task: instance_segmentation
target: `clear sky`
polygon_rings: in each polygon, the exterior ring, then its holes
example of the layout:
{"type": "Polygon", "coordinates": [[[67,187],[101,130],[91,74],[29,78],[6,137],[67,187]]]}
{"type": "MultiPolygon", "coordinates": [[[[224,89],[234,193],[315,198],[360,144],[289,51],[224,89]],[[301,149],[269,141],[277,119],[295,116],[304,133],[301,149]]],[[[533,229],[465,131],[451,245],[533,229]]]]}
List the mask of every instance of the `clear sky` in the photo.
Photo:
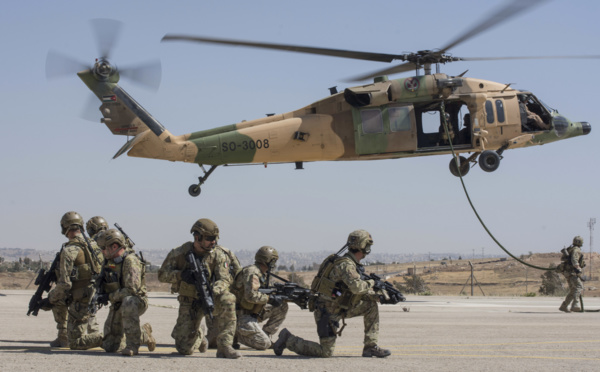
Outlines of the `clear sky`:
{"type": "MultiPolygon", "coordinates": [[[[294,170],[294,165],[219,167],[207,181],[199,198],[191,198],[186,190],[202,173],[197,165],[127,157],[111,159],[126,139],[112,135],[104,125],[79,118],[91,93],[75,74],[70,78],[48,81],[45,77],[45,59],[50,48],[91,64],[98,57],[89,19],[110,18],[124,22],[123,34],[113,53],[112,62],[123,65],[159,58],[162,64],[162,83],[158,92],[148,92],[123,79],[120,85],[174,134],[182,134],[297,109],[328,95],[327,87],[347,88],[344,79],[389,66],[381,63],[281,52],[185,43],[159,43],[167,32],[386,53],[439,48],[505,2],[472,0],[456,1],[311,1],[73,1],[8,1],[0,12],[2,144],[0,148],[0,246],[57,250],[65,239],[60,233],[59,220],[66,211],[77,210],[86,220],[98,214],[124,227],[140,249],[171,249],[190,239],[189,230],[196,218],[211,218],[221,227],[221,243],[235,251],[271,245],[282,251],[339,250],[351,230],[368,229],[375,239],[374,249],[384,252],[445,252],[503,254],[473,216],[458,179],[448,172],[449,156],[363,162],[332,162],[306,163],[303,171],[294,170]]],[[[468,69],[467,76],[511,84],[517,89],[528,89],[571,120],[591,122],[592,134],[542,146],[506,151],[500,167],[494,174],[473,168],[465,180],[478,211],[496,237],[515,254],[556,251],[569,244],[574,235],[582,235],[589,250],[589,217],[600,217],[598,189],[600,152],[600,112],[597,106],[600,60],[534,60],[494,62],[459,62],[442,67],[442,72],[455,76],[468,69]]],[[[450,50],[457,57],[600,54],[600,2],[593,0],[555,1],[516,17],[450,50]]]]}

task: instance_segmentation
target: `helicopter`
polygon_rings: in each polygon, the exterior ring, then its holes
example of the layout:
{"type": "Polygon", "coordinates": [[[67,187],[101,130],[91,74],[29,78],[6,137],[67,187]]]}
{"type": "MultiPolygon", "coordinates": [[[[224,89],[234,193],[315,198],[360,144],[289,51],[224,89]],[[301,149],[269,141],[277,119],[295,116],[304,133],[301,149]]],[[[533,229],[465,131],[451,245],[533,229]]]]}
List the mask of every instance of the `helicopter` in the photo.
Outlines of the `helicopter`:
{"type": "MultiPolygon", "coordinates": [[[[125,153],[129,156],[199,164],[204,174],[187,189],[191,197],[200,195],[201,187],[219,165],[290,163],[303,170],[303,162],[395,159],[421,156],[458,154],[458,162],[452,159],[448,167],[453,176],[462,177],[477,163],[484,172],[492,172],[498,169],[505,150],[540,145],[591,133],[591,123],[571,121],[544,103],[530,91],[518,90],[506,84],[464,76],[466,72],[454,77],[440,72],[440,65],[452,62],[506,59],[581,58],[600,58],[596,55],[529,57],[477,57],[465,58],[452,56],[448,50],[482,32],[538,4],[539,0],[517,0],[508,3],[439,49],[400,54],[386,54],[172,34],[164,35],[162,42],[179,41],[259,48],[383,62],[402,61],[399,65],[355,77],[356,82],[372,78],[372,82],[338,91],[336,87],[331,88],[329,96],[296,110],[182,135],[173,135],[118,84],[123,72],[109,61],[111,44],[114,40],[116,24],[108,19],[97,28],[98,35],[110,35],[108,41],[99,39],[101,55],[92,66],[76,73],[102,103],[100,107],[101,120],[113,134],[131,137],[117,152],[113,159],[125,153]],[[417,75],[390,80],[389,75],[414,71],[417,75]],[[432,73],[433,64],[437,72],[432,73]]],[[[155,85],[156,79],[148,78],[157,67],[139,67],[144,73],[134,73],[129,76],[142,82],[150,79],[155,85]]],[[[47,77],[54,66],[60,62],[47,62],[47,77]]]]}

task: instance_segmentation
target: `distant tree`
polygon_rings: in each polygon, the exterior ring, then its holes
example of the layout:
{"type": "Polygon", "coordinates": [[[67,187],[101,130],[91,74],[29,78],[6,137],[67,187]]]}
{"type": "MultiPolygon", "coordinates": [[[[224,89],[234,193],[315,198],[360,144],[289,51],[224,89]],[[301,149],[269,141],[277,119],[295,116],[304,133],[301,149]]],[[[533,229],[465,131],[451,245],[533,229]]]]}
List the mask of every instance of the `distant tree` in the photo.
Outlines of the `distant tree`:
{"type": "Polygon", "coordinates": [[[320,264],[315,262],[313,262],[312,265],[312,270],[318,270],[320,266],[320,264]]]}
{"type": "Polygon", "coordinates": [[[460,256],[459,255],[458,260],[462,260],[462,256],[460,256]]]}
{"type": "Polygon", "coordinates": [[[279,265],[278,267],[278,271],[288,271],[288,267],[285,265],[279,265]]]}
{"type": "Polygon", "coordinates": [[[32,262],[32,261],[29,257],[25,257],[23,261],[23,263],[26,267],[30,267],[32,262]]]}
{"type": "Polygon", "coordinates": [[[5,258],[1,256],[0,257],[0,263],[3,263],[5,260],[5,258]]]}
{"type": "Polygon", "coordinates": [[[288,280],[291,282],[298,284],[303,287],[306,288],[308,287],[305,282],[303,278],[295,273],[290,273],[288,276],[288,280]]]}
{"type": "Polygon", "coordinates": [[[402,292],[414,294],[418,294],[423,293],[429,290],[429,288],[421,276],[415,274],[408,276],[406,276],[403,278],[405,282],[404,285],[394,281],[395,286],[402,292]]]}
{"type": "Polygon", "coordinates": [[[290,272],[295,272],[295,270],[296,272],[295,267],[293,263],[290,267],[290,272]]]}

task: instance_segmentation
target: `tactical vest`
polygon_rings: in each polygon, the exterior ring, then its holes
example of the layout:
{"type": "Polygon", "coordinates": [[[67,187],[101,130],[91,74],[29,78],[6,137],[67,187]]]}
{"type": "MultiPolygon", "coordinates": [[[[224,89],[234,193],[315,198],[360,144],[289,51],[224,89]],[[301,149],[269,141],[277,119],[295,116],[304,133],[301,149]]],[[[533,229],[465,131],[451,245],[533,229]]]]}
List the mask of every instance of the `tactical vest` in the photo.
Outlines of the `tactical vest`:
{"type": "Polygon", "coordinates": [[[354,296],[346,284],[341,281],[334,282],[330,277],[330,275],[334,267],[340,264],[344,261],[353,262],[351,258],[346,256],[339,257],[337,254],[332,254],[323,262],[319,268],[317,275],[313,280],[311,284],[311,290],[314,292],[319,294],[319,299],[324,300],[329,302],[333,302],[341,308],[345,310],[349,308],[351,304],[355,302],[354,296]]]}
{"type": "MultiPolygon", "coordinates": [[[[80,249],[75,259],[72,272],[70,277],[72,284],[72,290],[76,290],[88,286],[93,276],[99,273],[101,269],[101,263],[98,258],[91,253],[89,248],[86,243],[76,239],[70,241],[67,245],[75,245],[80,249]]],[[[96,248],[92,245],[91,250],[96,248]]]]}
{"type": "MultiPolygon", "coordinates": [[[[230,289],[231,293],[233,293],[236,297],[236,307],[241,310],[245,314],[259,314],[264,308],[266,304],[257,304],[248,302],[244,297],[245,288],[241,278],[243,273],[243,269],[237,273],[237,274],[234,278],[233,284],[230,289]]],[[[260,284],[260,288],[264,288],[266,285],[266,279],[263,274],[259,276],[260,284]]]]}
{"type": "MultiPolygon", "coordinates": [[[[562,272],[573,272],[574,268],[572,264],[572,258],[573,252],[576,247],[572,245],[567,248],[563,248],[561,251],[562,254],[561,259],[561,264],[557,267],[557,271],[562,272]]],[[[579,266],[583,269],[586,265],[583,254],[581,252],[578,262],[579,266]]]]}
{"type": "MultiPolygon", "coordinates": [[[[141,261],[136,255],[125,252],[121,257],[123,258],[118,263],[113,260],[107,261],[104,266],[104,280],[103,289],[105,293],[112,293],[122,288],[123,288],[123,267],[126,260],[137,260],[141,261]]],[[[141,283],[140,288],[136,289],[140,292],[134,294],[138,296],[145,296],[146,292],[145,273],[145,265],[142,264],[141,279],[141,283]]]]}
{"type": "MultiPolygon", "coordinates": [[[[177,287],[175,291],[181,295],[195,299],[199,298],[196,288],[194,284],[190,284],[182,280],[179,283],[172,286],[172,292],[176,286],[177,287]]],[[[189,253],[193,248],[193,243],[189,242],[184,245],[185,248],[183,254],[177,257],[178,265],[181,271],[188,269],[190,266],[186,258],[189,253]]],[[[201,264],[206,266],[203,259],[211,253],[207,253],[205,256],[200,258],[199,260],[201,264]]],[[[208,281],[213,282],[209,276],[208,281]]],[[[210,276],[210,269],[207,268],[209,273],[210,276]]]]}

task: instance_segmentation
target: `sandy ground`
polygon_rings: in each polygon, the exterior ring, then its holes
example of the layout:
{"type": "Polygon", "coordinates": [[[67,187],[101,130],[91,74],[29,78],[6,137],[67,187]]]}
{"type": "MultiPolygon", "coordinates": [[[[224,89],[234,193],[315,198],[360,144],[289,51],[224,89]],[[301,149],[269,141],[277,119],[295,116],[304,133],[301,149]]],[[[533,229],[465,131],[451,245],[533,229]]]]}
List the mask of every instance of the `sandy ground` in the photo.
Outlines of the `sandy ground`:
{"type": "MultiPolygon", "coordinates": [[[[597,371],[600,367],[600,312],[593,312],[565,314],[557,311],[561,298],[538,298],[409,296],[406,304],[380,306],[380,346],[391,349],[392,355],[386,359],[361,358],[363,326],[361,318],[347,320],[348,325],[338,340],[335,357],[328,359],[321,359],[301,357],[286,350],[280,358],[271,351],[257,351],[242,347],[243,358],[236,360],[217,359],[215,350],[191,356],[181,356],[176,353],[170,333],[177,317],[177,302],[174,296],[166,293],[151,293],[149,310],[142,317],[142,322],[151,322],[158,344],[157,349],[150,354],[144,346],[137,357],[124,357],[117,354],[107,354],[103,350],[73,351],[66,349],[51,349],[47,343],[55,338],[56,332],[51,312],[42,312],[36,317],[26,317],[31,291],[1,290],[0,295],[0,371],[41,370],[45,371],[120,370],[157,371],[209,370],[262,371],[393,371],[404,370],[427,371],[521,371],[562,370],[597,371]],[[401,307],[410,307],[410,312],[404,312],[401,307]]],[[[284,325],[294,333],[311,340],[318,340],[312,314],[292,305],[284,325]]],[[[588,310],[600,309],[600,298],[587,298],[585,305],[588,310]]],[[[102,308],[97,319],[103,324],[108,312],[102,308]]]]}

